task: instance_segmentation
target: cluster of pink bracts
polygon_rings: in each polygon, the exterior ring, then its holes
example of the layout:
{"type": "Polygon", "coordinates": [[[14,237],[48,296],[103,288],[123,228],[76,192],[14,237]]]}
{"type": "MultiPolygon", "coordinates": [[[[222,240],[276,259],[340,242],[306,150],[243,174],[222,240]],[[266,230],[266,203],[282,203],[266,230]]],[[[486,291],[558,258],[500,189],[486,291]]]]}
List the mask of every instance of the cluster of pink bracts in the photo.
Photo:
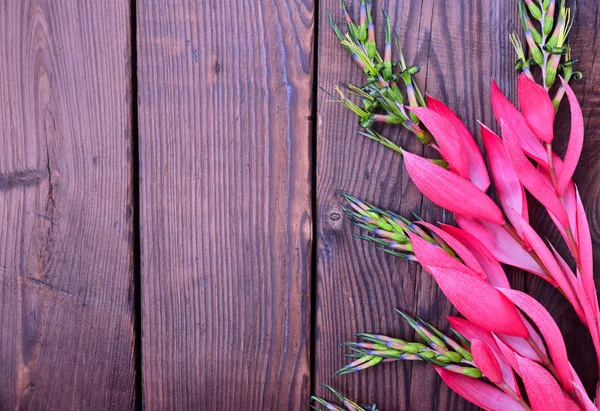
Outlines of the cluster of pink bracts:
{"type": "Polygon", "coordinates": [[[518,79],[518,95],[521,112],[506,98],[496,85],[492,85],[493,110],[502,132],[502,139],[482,124],[481,130],[495,188],[501,204],[501,208],[486,194],[490,181],[482,155],[467,128],[449,108],[431,97],[427,97],[427,106],[410,108],[433,135],[440,155],[450,166],[446,169],[414,154],[403,153],[406,169],[419,190],[433,202],[454,213],[459,227],[426,225],[456,251],[462,262],[416,235],[410,235],[416,259],[434,278],[446,296],[466,319],[450,318],[451,326],[471,342],[473,360],[491,384],[437,367],[438,373],[453,390],[475,404],[489,410],[543,410],[600,409],[587,395],[578,376],[569,362],[563,338],[553,318],[538,301],[523,292],[512,290],[500,263],[518,267],[540,276],[563,294],[590,332],[597,354],[600,353],[599,310],[593,277],[592,244],[587,218],[578,192],[571,179],[582,151],[584,132],[582,112],[575,95],[567,83],[563,81],[571,112],[570,138],[565,158],[561,159],[552,149],[555,110],[547,91],[523,73],[518,79]],[[529,224],[525,189],[544,206],[568,245],[575,268],[575,273],[550,243],[546,243],[529,224]],[[522,397],[514,372],[520,377],[525,387],[527,402],[522,397]]]}

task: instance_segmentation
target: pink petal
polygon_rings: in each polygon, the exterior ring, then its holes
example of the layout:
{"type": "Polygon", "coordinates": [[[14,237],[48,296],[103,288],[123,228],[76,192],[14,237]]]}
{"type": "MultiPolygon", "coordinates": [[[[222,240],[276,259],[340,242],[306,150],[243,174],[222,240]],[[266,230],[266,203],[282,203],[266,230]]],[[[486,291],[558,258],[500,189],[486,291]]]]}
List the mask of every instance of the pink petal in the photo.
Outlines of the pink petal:
{"type": "Polygon", "coordinates": [[[528,316],[538,328],[543,336],[562,384],[567,390],[572,391],[571,372],[564,341],[559,329],[552,317],[540,303],[530,296],[517,290],[501,289],[499,290],[506,296],[528,316]]]}
{"type": "Polygon", "coordinates": [[[419,119],[433,135],[439,147],[441,155],[448,163],[451,169],[464,179],[469,180],[469,170],[465,148],[460,140],[456,138],[458,134],[458,132],[451,123],[445,118],[431,109],[426,107],[410,107],[409,109],[417,115],[419,119]]]}
{"type": "Polygon", "coordinates": [[[584,288],[589,300],[593,302],[594,311],[598,312],[598,306],[596,288],[594,283],[593,260],[593,253],[594,255],[590,230],[586,214],[578,190],[576,191],[577,211],[577,226],[579,249],[579,256],[582,269],[581,275],[584,288]]]}
{"type": "MultiPolygon", "coordinates": [[[[563,195],[562,200],[563,205],[567,213],[569,220],[571,229],[577,242],[577,213],[576,198],[574,184],[570,181],[563,195]]],[[[571,249],[565,228],[557,218],[550,212],[549,215],[565,241],[571,249]]],[[[547,182],[549,184],[551,184],[551,180],[547,170],[539,169],[540,173],[547,182]]]]}
{"type": "Polygon", "coordinates": [[[487,280],[492,286],[506,288],[510,288],[510,284],[502,267],[498,261],[488,249],[478,240],[474,236],[459,228],[443,224],[442,223],[441,228],[466,246],[477,259],[486,274],[487,280]]]}
{"type": "MultiPolygon", "coordinates": [[[[567,393],[563,392],[563,397],[565,401],[565,410],[568,411],[579,411],[582,409],[581,408],[567,393]]],[[[597,411],[596,408],[590,408],[592,409],[587,408],[587,410],[596,411],[597,411]]]]}
{"type": "Polygon", "coordinates": [[[513,133],[505,123],[501,124],[505,150],[508,158],[514,170],[518,176],[521,182],[535,198],[543,204],[564,226],[568,226],[569,223],[567,214],[556,193],[553,187],[547,183],[541,174],[530,162],[521,150],[513,133]]]}
{"type": "Polygon", "coordinates": [[[442,239],[448,246],[454,250],[467,267],[471,268],[483,281],[487,280],[487,277],[479,261],[469,249],[457,239],[437,226],[426,222],[418,222],[418,224],[426,227],[442,239]]]}
{"type": "Polygon", "coordinates": [[[455,258],[451,256],[444,250],[440,247],[430,243],[415,234],[409,233],[414,253],[418,262],[428,271],[433,267],[442,267],[460,271],[471,276],[482,279],[486,279],[483,273],[478,273],[474,271],[455,258]]]}
{"type": "MultiPolygon", "coordinates": [[[[526,339],[521,338],[503,335],[497,335],[497,339],[503,343],[513,352],[537,362],[541,362],[541,359],[528,343],[526,339]]],[[[503,352],[506,357],[506,354],[503,350],[503,352]]],[[[512,363],[510,364],[514,367],[512,363]]]]}
{"type": "Polygon", "coordinates": [[[490,184],[488,173],[480,150],[475,140],[463,122],[445,105],[439,101],[427,95],[427,107],[431,109],[442,116],[451,123],[457,133],[455,138],[462,143],[467,159],[469,171],[469,178],[471,182],[483,191],[486,191],[490,184]]]}
{"type": "Polygon", "coordinates": [[[519,369],[517,372],[522,378],[529,401],[533,411],[546,411],[559,410],[561,411],[565,409],[565,405],[561,388],[552,375],[541,366],[530,360],[520,356],[516,356],[519,369]]]}
{"type": "Polygon", "coordinates": [[[442,267],[429,267],[428,270],[446,296],[462,315],[474,323],[493,332],[526,338],[530,335],[514,305],[495,288],[465,271],[442,267]]]}
{"type": "Polygon", "coordinates": [[[579,383],[574,383],[575,392],[580,403],[583,404],[583,409],[586,411],[597,411],[597,409],[593,402],[592,402],[587,394],[583,388],[579,383]]]}
{"type": "Polygon", "coordinates": [[[523,73],[518,77],[518,95],[522,113],[526,121],[538,138],[547,143],[551,143],[554,137],[553,129],[555,114],[554,107],[547,91],[533,80],[523,73]]]}
{"type": "Polygon", "coordinates": [[[461,228],[479,240],[494,256],[500,262],[526,270],[538,275],[544,275],[544,272],[531,256],[503,227],[496,224],[481,220],[455,215],[456,221],[461,228]]]}
{"type": "Polygon", "coordinates": [[[520,219],[519,223],[524,235],[539,258],[548,271],[552,278],[565,294],[569,302],[575,307],[579,305],[579,304],[573,292],[570,279],[565,274],[553,254],[536,232],[529,224],[519,217],[520,219]]]}
{"type": "Polygon", "coordinates": [[[562,169],[558,175],[557,186],[557,194],[562,195],[570,181],[577,166],[583,146],[584,132],[584,123],[581,108],[574,93],[569,85],[568,85],[561,76],[561,81],[567,95],[570,106],[571,116],[571,128],[569,142],[562,169]]]}
{"type": "Polygon", "coordinates": [[[476,366],[492,383],[499,384],[504,381],[503,375],[499,364],[495,356],[487,344],[478,339],[471,340],[471,353],[476,366]]]}
{"type": "Polygon", "coordinates": [[[471,378],[457,373],[452,372],[436,366],[435,369],[444,381],[451,389],[464,398],[474,404],[486,410],[497,411],[522,411],[523,408],[517,401],[498,389],[480,380],[471,378]]]}
{"type": "Polygon", "coordinates": [[[517,175],[514,171],[508,159],[501,139],[491,130],[482,124],[481,127],[481,133],[486,150],[494,184],[503,209],[507,216],[522,238],[522,234],[519,229],[514,214],[514,210],[527,221],[529,221],[527,203],[524,189],[517,175]]]}
{"type": "MultiPolygon", "coordinates": [[[[577,295],[577,289],[576,282],[578,281],[570,267],[562,257],[556,250],[552,244],[549,244],[550,248],[564,275],[567,280],[571,286],[569,288],[574,289],[577,295]]],[[[583,323],[587,325],[587,319],[585,314],[579,302],[576,304],[572,304],[573,308],[575,309],[576,313],[583,323]]],[[[581,301],[581,298],[578,299],[581,301]]]]}
{"type": "Polygon", "coordinates": [[[406,168],[413,181],[419,190],[434,203],[455,213],[496,222],[504,225],[504,219],[501,211],[495,203],[483,192],[470,182],[439,166],[419,156],[406,152],[404,158],[406,168]]]}
{"type": "Polygon", "coordinates": [[[502,370],[504,382],[517,393],[519,393],[519,388],[516,382],[512,368],[506,360],[493,335],[488,331],[463,318],[448,316],[447,318],[452,328],[470,341],[478,339],[484,342],[492,351],[502,370]]]}
{"type": "Polygon", "coordinates": [[[542,144],[535,135],[528,125],[523,116],[500,90],[495,82],[492,79],[492,103],[494,114],[498,123],[505,122],[515,133],[519,141],[520,146],[525,153],[547,168],[547,154],[542,144]]]}

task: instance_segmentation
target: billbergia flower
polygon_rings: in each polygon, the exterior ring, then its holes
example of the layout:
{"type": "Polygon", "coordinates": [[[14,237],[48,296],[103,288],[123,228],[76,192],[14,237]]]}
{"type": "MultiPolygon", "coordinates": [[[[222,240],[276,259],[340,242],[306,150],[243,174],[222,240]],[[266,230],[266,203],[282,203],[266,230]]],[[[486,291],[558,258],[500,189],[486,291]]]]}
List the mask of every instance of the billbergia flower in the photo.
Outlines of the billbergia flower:
{"type": "Polygon", "coordinates": [[[451,109],[431,96],[424,97],[414,79],[419,67],[406,65],[397,37],[398,61],[392,61],[392,29],[385,12],[385,46],[382,58],[376,47],[371,2],[361,1],[359,25],[355,24],[342,0],[347,34],[343,34],[330,15],[330,23],[338,39],[368,77],[364,87],[347,84],[337,87],[337,101],[359,116],[360,133],[403,156],[407,172],[418,189],[435,204],[452,212],[459,227],[445,224],[433,225],[417,217],[411,220],[346,194],[344,210],[361,232],[356,236],[376,244],[387,253],[422,264],[463,318],[449,316],[453,339],[418,317],[413,319],[401,313],[424,342],[412,342],[371,333],[359,333],[360,341],[345,344],[355,360],[338,371],[338,375],[359,371],[388,361],[415,360],[431,363],[446,384],[460,395],[487,410],[510,410],[599,409],[582,389],[583,385],[570,363],[564,340],[553,318],[541,304],[527,294],[511,288],[501,264],[512,265],[541,277],[561,292],[590,332],[597,356],[600,360],[600,315],[593,275],[593,251],[588,221],[573,176],[582,151],[584,132],[583,112],[568,81],[581,78],[581,74],[573,71],[576,60],[571,59],[568,37],[572,26],[572,10],[564,0],[517,0],[525,41],[514,32],[509,37],[519,57],[515,67],[522,72],[517,83],[519,110],[492,80],[491,102],[500,134],[481,123],[481,135],[487,154],[491,176],[471,132],[451,109]],[[527,192],[544,207],[567,245],[570,256],[563,256],[530,225],[527,192]],[[438,151],[440,159],[429,159],[406,151],[374,128],[381,124],[400,124],[415,134],[420,141],[438,151]],[[569,142],[564,159],[554,152],[556,110],[566,94],[571,115],[569,142]],[[499,203],[487,194],[492,181],[499,203]]]}

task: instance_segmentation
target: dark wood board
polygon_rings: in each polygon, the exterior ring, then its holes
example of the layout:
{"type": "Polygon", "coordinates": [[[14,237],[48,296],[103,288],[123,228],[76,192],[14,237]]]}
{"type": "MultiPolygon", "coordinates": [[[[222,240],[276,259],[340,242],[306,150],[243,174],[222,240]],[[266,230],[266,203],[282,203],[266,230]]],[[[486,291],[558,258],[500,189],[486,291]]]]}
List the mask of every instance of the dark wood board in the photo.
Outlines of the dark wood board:
{"type": "Polygon", "coordinates": [[[311,217],[310,167],[314,5],[312,1],[192,1],[142,0],[138,2],[138,49],[140,164],[143,401],[145,409],[249,409],[302,409],[307,407],[309,392],[311,217]]]}
{"type": "Polygon", "coordinates": [[[108,0],[99,2],[22,0],[2,2],[0,16],[0,195],[0,400],[0,409],[62,410],[79,409],[107,410],[130,409],[134,404],[134,332],[132,227],[131,140],[132,136],[131,87],[130,9],[128,1],[108,0]]]}

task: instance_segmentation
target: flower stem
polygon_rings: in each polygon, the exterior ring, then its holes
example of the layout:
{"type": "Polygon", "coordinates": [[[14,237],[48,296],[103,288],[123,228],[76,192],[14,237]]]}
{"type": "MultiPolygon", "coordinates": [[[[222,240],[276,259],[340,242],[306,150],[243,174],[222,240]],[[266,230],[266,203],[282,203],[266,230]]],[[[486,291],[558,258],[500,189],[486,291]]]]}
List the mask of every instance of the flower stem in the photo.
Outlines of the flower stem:
{"type": "Polygon", "coordinates": [[[518,402],[526,411],[531,411],[531,408],[524,399],[517,395],[517,393],[509,386],[503,381],[503,382],[499,384],[499,387],[518,402]]]}

